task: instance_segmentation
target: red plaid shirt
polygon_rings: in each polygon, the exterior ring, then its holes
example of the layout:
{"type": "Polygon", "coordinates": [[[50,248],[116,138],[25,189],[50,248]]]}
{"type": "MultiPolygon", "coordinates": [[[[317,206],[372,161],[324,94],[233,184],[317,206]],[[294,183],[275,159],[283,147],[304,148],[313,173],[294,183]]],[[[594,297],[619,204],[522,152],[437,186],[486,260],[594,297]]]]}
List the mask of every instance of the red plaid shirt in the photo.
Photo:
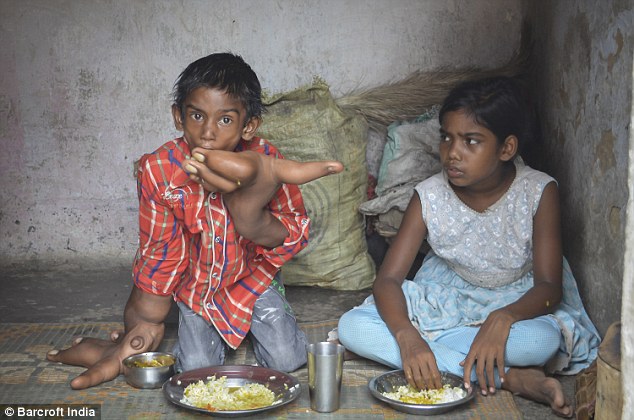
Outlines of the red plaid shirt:
{"type": "MultiPolygon", "coordinates": [[[[242,341],[249,330],[255,301],[267,288],[280,267],[307,245],[309,222],[299,188],[294,185],[282,184],[269,205],[270,211],[287,229],[289,234],[282,245],[272,249],[257,245],[238,234],[220,194],[206,192],[200,185],[192,181],[181,167],[181,162],[190,156],[189,146],[181,137],[165,144],[154,152],[140,158],[137,178],[139,201],[139,246],[133,267],[134,285],[147,292],[159,295],[174,295],[175,300],[181,301],[214,325],[230,346],[235,349],[242,341]]],[[[250,150],[280,158],[281,154],[268,141],[256,137],[251,141],[241,141],[235,151],[250,150]]]]}

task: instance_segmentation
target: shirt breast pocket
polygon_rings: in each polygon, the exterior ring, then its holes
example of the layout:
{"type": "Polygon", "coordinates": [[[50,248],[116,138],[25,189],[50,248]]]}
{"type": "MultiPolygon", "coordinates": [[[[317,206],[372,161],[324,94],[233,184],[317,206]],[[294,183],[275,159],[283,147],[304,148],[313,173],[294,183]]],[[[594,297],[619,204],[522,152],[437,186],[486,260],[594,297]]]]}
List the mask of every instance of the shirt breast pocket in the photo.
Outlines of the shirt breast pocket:
{"type": "Polygon", "coordinates": [[[203,200],[198,200],[199,196],[183,188],[175,188],[166,190],[164,197],[166,203],[176,220],[180,222],[189,230],[199,230],[196,228],[200,223],[197,222],[203,217],[199,215],[203,212],[203,200]]]}

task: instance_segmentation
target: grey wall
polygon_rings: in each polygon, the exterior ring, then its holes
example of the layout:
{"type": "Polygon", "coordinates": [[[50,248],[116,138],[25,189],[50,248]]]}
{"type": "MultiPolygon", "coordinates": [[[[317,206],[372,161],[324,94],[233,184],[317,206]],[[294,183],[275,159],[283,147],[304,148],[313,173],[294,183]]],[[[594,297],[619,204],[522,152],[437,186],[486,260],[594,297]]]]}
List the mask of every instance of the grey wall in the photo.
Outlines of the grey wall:
{"type": "Polygon", "coordinates": [[[565,250],[576,276],[588,312],[603,336],[611,323],[622,321],[621,354],[621,370],[623,398],[623,413],[631,413],[634,408],[634,166],[634,135],[631,129],[634,119],[632,102],[634,87],[634,0],[620,0],[597,2],[589,0],[550,2],[547,9],[540,3],[527,3],[527,13],[535,29],[537,51],[534,61],[535,69],[533,77],[541,101],[544,167],[561,182],[565,250]]]}
{"type": "Polygon", "coordinates": [[[356,87],[374,86],[398,79],[417,69],[432,70],[442,66],[496,67],[507,61],[518,44],[521,16],[520,0],[453,1],[419,0],[238,0],[234,1],[70,0],[0,0],[0,183],[0,264],[73,264],[81,260],[92,264],[130,263],[136,248],[137,232],[135,183],[132,174],[132,161],[176,135],[171,123],[169,94],[174,80],[188,63],[211,52],[231,50],[242,55],[255,68],[264,87],[272,93],[289,90],[310,82],[315,75],[328,81],[336,97],[356,87]]]}
{"type": "Polygon", "coordinates": [[[550,2],[548,8],[539,2],[529,3],[536,41],[534,80],[540,102],[543,127],[542,163],[545,169],[560,182],[565,253],[576,276],[587,310],[603,335],[612,322],[620,320],[624,259],[626,208],[628,200],[628,176],[630,137],[630,123],[632,112],[633,27],[634,13],[632,0],[596,2],[592,0],[550,2]]]}
{"type": "MultiPolygon", "coordinates": [[[[176,134],[171,125],[169,93],[174,80],[187,63],[209,52],[231,50],[244,56],[253,66],[266,89],[273,93],[293,89],[319,76],[329,83],[335,96],[361,86],[374,86],[401,78],[413,70],[468,65],[495,67],[505,62],[517,46],[522,16],[531,17],[536,43],[533,77],[542,119],[543,140],[539,166],[557,178],[561,186],[565,251],[576,275],[588,311],[603,335],[610,324],[620,318],[622,304],[632,320],[632,295],[622,295],[622,290],[634,291],[633,280],[622,274],[634,272],[633,261],[625,259],[626,223],[634,227],[634,216],[625,213],[633,182],[628,184],[632,147],[633,0],[596,1],[448,0],[330,0],[150,1],[0,0],[0,228],[0,264],[35,265],[90,263],[129,263],[136,248],[136,201],[131,162],[176,134]]],[[[625,354],[634,352],[632,328],[624,324],[625,354]]],[[[634,242],[630,233],[630,255],[634,257],[634,242]]],[[[632,395],[626,395],[626,403],[632,405],[632,395]]],[[[627,361],[624,369],[634,371],[627,361]]]]}

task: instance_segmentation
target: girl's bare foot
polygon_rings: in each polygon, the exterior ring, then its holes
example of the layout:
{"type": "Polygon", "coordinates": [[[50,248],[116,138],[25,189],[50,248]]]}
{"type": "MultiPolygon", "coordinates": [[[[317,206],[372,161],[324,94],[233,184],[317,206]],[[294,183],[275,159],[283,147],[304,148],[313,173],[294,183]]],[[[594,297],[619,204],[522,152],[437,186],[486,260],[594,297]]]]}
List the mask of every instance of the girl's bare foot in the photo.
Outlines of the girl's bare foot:
{"type": "Polygon", "coordinates": [[[561,383],[556,379],[545,375],[542,369],[538,368],[510,368],[506,374],[505,382],[503,383],[502,388],[529,399],[549,405],[555,414],[562,417],[569,418],[574,415],[574,411],[572,407],[565,397],[561,383]]]}

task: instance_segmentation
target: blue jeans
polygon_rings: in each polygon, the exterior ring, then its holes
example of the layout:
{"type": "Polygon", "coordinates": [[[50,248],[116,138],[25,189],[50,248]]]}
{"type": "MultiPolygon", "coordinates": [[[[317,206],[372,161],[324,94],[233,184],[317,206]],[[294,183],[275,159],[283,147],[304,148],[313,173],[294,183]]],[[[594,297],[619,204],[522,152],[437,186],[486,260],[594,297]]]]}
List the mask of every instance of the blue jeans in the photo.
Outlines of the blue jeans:
{"type": "MultiPolygon", "coordinates": [[[[304,332],[300,330],[287,302],[283,296],[273,287],[269,287],[256,301],[253,310],[252,323],[248,337],[252,344],[258,365],[285,372],[292,372],[306,363],[307,359],[306,351],[307,339],[304,332]]],[[[182,302],[178,302],[179,314],[178,340],[173,351],[177,359],[175,368],[177,372],[181,372],[203,367],[215,366],[224,364],[227,345],[217,331],[216,328],[182,302]]]]}

